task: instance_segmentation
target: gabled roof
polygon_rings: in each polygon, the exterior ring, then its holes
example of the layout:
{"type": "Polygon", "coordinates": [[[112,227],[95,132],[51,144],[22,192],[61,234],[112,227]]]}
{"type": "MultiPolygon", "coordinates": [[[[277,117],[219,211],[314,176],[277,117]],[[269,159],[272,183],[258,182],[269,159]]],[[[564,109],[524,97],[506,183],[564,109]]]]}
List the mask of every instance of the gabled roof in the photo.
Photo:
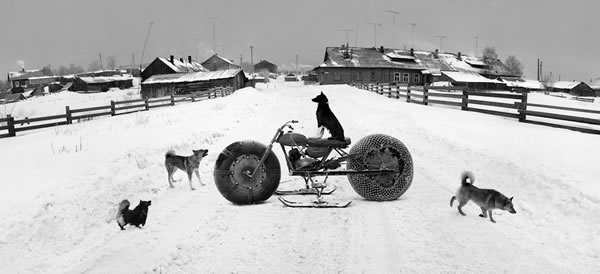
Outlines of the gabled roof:
{"type": "Polygon", "coordinates": [[[502,62],[498,59],[486,62],[480,57],[469,56],[463,55],[459,56],[451,53],[438,53],[439,57],[455,70],[465,72],[472,72],[477,73],[482,75],[497,76],[514,76],[502,62]]]}
{"type": "Polygon", "coordinates": [[[28,79],[32,77],[39,77],[44,76],[43,71],[40,69],[35,69],[33,70],[27,70],[23,71],[9,72],[8,74],[9,80],[17,80],[28,79]]]}
{"type": "Polygon", "coordinates": [[[117,75],[113,76],[109,76],[89,77],[75,77],[80,79],[84,82],[88,84],[96,84],[113,82],[120,81],[133,80],[133,78],[129,76],[122,76],[117,75]]]}
{"type": "Polygon", "coordinates": [[[493,84],[502,83],[500,81],[484,77],[477,73],[473,72],[449,71],[442,71],[441,73],[449,77],[452,81],[456,82],[471,83],[495,83],[493,84]]]}
{"type": "Polygon", "coordinates": [[[574,88],[580,84],[586,84],[582,82],[568,81],[558,81],[553,83],[548,84],[549,87],[557,89],[569,89],[569,90],[574,88]]]}
{"type": "Polygon", "coordinates": [[[501,80],[505,83],[506,83],[507,87],[513,87],[524,88],[532,90],[541,90],[545,89],[544,85],[539,81],[535,80],[523,79],[510,79],[502,78],[501,80]]]}
{"type": "Polygon", "coordinates": [[[235,77],[238,73],[242,72],[242,69],[230,69],[226,70],[222,70],[203,72],[187,73],[181,74],[182,73],[171,74],[155,75],[147,79],[142,84],[173,83],[177,83],[194,82],[212,80],[221,79],[225,79],[235,77]]]}
{"type": "Polygon", "coordinates": [[[418,51],[414,51],[404,50],[368,48],[355,47],[346,49],[341,47],[327,47],[323,63],[316,68],[335,67],[378,68],[394,68],[401,69],[424,70],[430,69],[437,70],[451,70],[451,68],[441,60],[434,58],[430,52],[418,51]]]}
{"type": "Polygon", "coordinates": [[[175,73],[192,72],[208,71],[207,69],[203,67],[200,63],[193,61],[191,63],[187,62],[182,62],[178,59],[173,59],[173,63],[172,63],[166,58],[158,57],[157,59],[172,69],[175,73]]]}
{"type": "Polygon", "coordinates": [[[257,63],[254,65],[255,67],[258,66],[272,66],[276,67],[278,66],[270,62],[265,60],[261,60],[261,61],[257,63]]]}
{"type": "Polygon", "coordinates": [[[214,54],[214,55],[210,57],[201,64],[203,64],[207,63],[209,60],[217,58],[215,59],[217,59],[227,63],[236,67],[240,67],[233,62],[233,61],[223,57],[217,54],[214,54]]]}

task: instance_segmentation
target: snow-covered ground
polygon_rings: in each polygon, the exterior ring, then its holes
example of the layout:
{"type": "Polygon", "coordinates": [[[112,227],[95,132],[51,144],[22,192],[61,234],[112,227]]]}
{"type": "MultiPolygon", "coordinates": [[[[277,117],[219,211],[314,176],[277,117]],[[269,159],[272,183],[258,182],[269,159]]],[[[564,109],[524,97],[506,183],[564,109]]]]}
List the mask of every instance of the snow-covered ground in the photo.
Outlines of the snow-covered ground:
{"type": "MultiPolygon", "coordinates": [[[[0,272],[105,273],[165,272],[175,273],[385,273],[410,272],[554,272],[591,273],[600,270],[600,177],[598,136],[561,129],[521,123],[511,119],[448,108],[411,104],[347,86],[305,86],[300,83],[273,82],[239,90],[230,96],[121,116],[100,118],[83,123],[22,133],[17,137],[0,139],[1,165],[0,203],[0,272]],[[221,196],[214,185],[212,173],[217,154],[233,141],[251,139],[266,143],[283,122],[294,119],[299,120],[296,131],[311,136],[316,132],[315,105],[309,100],[321,91],[329,97],[331,106],[354,143],[368,134],[384,133],[402,140],[410,150],[415,164],[415,176],[411,187],[399,200],[388,202],[371,202],[363,199],[353,191],[345,177],[330,177],[328,181],[339,189],[327,198],[352,200],[352,205],[344,209],[287,209],[273,197],[259,205],[235,206],[221,196]],[[459,184],[459,175],[464,170],[473,170],[479,187],[494,188],[514,198],[517,215],[495,211],[496,224],[478,217],[480,211],[473,203],[465,206],[466,218],[448,204],[459,184]],[[203,187],[193,178],[197,191],[190,191],[184,174],[180,171],[174,176],[181,180],[169,189],[163,161],[165,152],[171,148],[183,156],[198,148],[209,148],[209,154],[200,165],[203,187]],[[146,226],[141,229],[130,227],[122,232],[113,219],[117,205],[123,199],[152,201],[146,226]]],[[[65,105],[62,99],[47,103],[45,96],[27,101],[37,116],[61,113],[65,105]]],[[[304,182],[283,172],[281,188],[289,189],[302,186],[304,182]]],[[[135,91],[124,91],[116,96],[136,96],[135,91]]],[[[66,93],[51,95],[56,98],[79,95],[66,93]]],[[[281,152],[275,148],[281,163],[285,168],[281,152]]]]}

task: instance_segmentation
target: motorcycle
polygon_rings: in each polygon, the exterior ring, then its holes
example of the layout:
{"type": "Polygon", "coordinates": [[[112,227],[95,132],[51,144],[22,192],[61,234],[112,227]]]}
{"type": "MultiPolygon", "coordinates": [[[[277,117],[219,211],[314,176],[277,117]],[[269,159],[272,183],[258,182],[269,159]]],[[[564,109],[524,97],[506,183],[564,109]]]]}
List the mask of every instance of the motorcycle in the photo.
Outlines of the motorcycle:
{"type": "Polygon", "coordinates": [[[381,201],[397,200],[410,187],[413,177],[413,162],[410,152],[400,140],[384,134],[373,134],[362,138],[347,151],[351,141],[349,137],[343,141],[318,138],[309,138],[293,131],[292,125],[299,122],[292,119],[279,127],[268,145],[249,140],[235,142],[226,147],[218,156],[213,173],[216,185],[220,193],[228,200],[236,204],[251,204],[263,202],[275,194],[283,195],[278,198],[287,207],[347,207],[352,201],[333,202],[325,200],[324,195],[331,194],[334,190],[326,190],[328,176],[347,176],[352,187],[359,195],[368,200],[381,201]],[[290,191],[278,190],[281,177],[281,169],[279,161],[273,150],[274,143],[281,145],[289,175],[303,178],[306,188],[290,191]],[[292,194],[316,194],[316,200],[312,202],[294,202],[282,196],[292,194]],[[322,182],[314,178],[325,176],[322,182]]]}

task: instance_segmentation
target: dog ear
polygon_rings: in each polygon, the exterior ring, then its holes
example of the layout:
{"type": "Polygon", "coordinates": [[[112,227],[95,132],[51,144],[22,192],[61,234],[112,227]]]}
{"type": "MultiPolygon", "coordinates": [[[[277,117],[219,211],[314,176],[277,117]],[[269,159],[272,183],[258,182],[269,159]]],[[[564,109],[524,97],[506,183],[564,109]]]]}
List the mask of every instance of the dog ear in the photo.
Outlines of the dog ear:
{"type": "Polygon", "coordinates": [[[511,201],[511,203],[514,197],[512,197],[508,200],[511,201]]]}

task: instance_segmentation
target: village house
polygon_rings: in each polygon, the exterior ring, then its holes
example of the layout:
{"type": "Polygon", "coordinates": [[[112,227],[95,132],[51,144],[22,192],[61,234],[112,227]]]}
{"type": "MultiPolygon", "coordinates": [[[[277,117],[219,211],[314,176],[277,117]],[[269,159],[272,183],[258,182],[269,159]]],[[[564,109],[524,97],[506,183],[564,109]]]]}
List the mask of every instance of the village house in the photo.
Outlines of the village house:
{"type": "Polygon", "coordinates": [[[219,54],[214,54],[214,55],[210,57],[201,64],[202,66],[211,71],[223,70],[234,69],[240,69],[241,67],[235,64],[230,60],[218,55],[219,54]]]}
{"type": "Polygon", "coordinates": [[[112,88],[117,88],[122,89],[131,88],[133,85],[133,78],[128,76],[114,75],[116,76],[101,76],[97,77],[75,76],[72,84],[69,90],[72,91],[97,92],[105,92],[112,88]]]}
{"type": "Polygon", "coordinates": [[[595,96],[595,92],[590,86],[583,82],[567,81],[556,81],[558,82],[551,83],[547,85],[550,92],[561,92],[570,94],[576,96],[595,96]]]}
{"type": "Polygon", "coordinates": [[[192,60],[191,56],[187,56],[189,57],[186,63],[183,58],[175,59],[172,54],[169,59],[158,57],[149,64],[141,73],[142,81],[144,81],[154,75],[168,74],[179,73],[186,73],[208,71],[203,65],[192,60]]]}
{"type": "Polygon", "coordinates": [[[592,82],[588,85],[595,91],[595,96],[598,97],[600,97],[600,78],[596,78],[595,80],[591,81],[592,82]]]}
{"type": "Polygon", "coordinates": [[[254,72],[258,72],[257,73],[265,71],[271,73],[278,73],[278,69],[277,65],[274,64],[265,60],[261,60],[261,61],[254,65],[254,72]]]}
{"type": "Polygon", "coordinates": [[[20,71],[12,72],[8,72],[7,81],[11,87],[22,87],[20,88],[34,87],[56,81],[56,77],[52,75],[51,71],[45,71],[41,69],[27,70],[23,69],[20,71]]]}
{"type": "Polygon", "coordinates": [[[447,65],[431,53],[421,51],[388,49],[383,47],[377,48],[362,48],[341,46],[343,47],[327,47],[325,53],[324,62],[313,70],[317,75],[318,82],[321,84],[343,84],[355,82],[372,82],[387,83],[391,82],[403,84],[420,85],[434,81],[436,77],[441,77],[440,70],[453,70],[447,65]]]}
{"type": "Polygon", "coordinates": [[[229,69],[225,70],[203,72],[156,75],[149,78],[141,84],[141,94],[143,98],[149,98],[160,97],[175,94],[187,94],[195,92],[207,90],[214,87],[231,87],[235,90],[245,87],[248,79],[242,69],[229,69]]]}
{"type": "Polygon", "coordinates": [[[452,86],[459,87],[464,87],[468,89],[495,90],[506,90],[506,83],[498,80],[486,78],[479,74],[474,72],[462,71],[442,71],[440,81],[444,82],[448,82],[452,84],[452,86]]]}

